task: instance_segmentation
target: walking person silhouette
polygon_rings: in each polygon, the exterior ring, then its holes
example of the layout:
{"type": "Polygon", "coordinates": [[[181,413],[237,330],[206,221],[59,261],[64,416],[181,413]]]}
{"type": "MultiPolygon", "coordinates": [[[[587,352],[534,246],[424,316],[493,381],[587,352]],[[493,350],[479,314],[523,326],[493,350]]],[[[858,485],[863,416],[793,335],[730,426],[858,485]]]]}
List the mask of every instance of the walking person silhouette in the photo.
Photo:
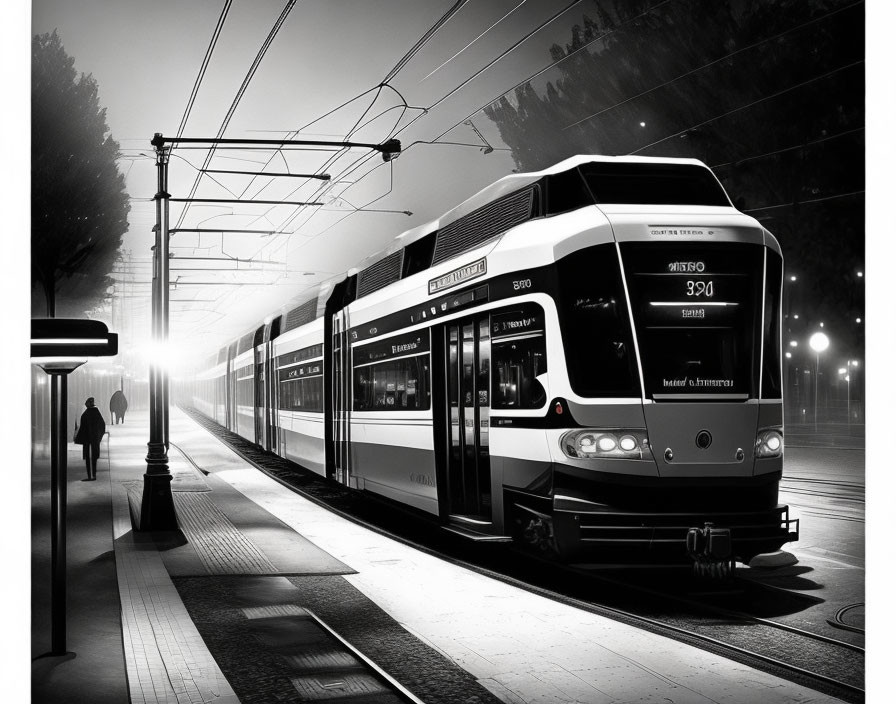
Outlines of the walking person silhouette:
{"type": "Polygon", "coordinates": [[[82,414],[74,442],[83,446],[82,456],[86,463],[87,473],[87,479],[81,481],[91,481],[96,479],[97,464],[100,454],[101,441],[105,432],[105,422],[99,410],[95,405],[94,397],[90,397],[85,402],[86,409],[82,414]]]}

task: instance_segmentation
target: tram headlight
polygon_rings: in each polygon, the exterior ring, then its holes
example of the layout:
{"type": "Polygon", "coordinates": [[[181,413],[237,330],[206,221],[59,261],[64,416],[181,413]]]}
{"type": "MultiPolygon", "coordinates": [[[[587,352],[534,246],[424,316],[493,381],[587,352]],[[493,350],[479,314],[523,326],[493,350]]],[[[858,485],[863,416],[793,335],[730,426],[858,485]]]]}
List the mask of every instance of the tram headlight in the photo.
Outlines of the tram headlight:
{"type": "Polygon", "coordinates": [[[783,454],[784,444],[782,428],[771,428],[761,429],[757,436],[754,455],[758,458],[768,458],[779,457],[783,454]]]}
{"type": "Polygon", "coordinates": [[[648,437],[644,430],[634,429],[602,429],[586,428],[569,431],[561,437],[560,444],[563,451],[568,457],[580,459],[599,458],[622,459],[648,459],[652,458],[648,437]]]}

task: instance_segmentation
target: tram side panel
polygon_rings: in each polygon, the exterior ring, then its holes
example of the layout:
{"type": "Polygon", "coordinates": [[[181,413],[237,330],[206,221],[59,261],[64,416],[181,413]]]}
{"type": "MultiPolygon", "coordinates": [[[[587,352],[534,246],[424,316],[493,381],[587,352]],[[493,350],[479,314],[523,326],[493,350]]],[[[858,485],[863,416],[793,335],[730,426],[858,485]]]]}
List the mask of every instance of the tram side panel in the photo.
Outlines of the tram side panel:
{"type": "Polygon", "coordinates": [[[235,425],[232,430],[245,439],[251,442],[255,442],[255,383],[254,350],[250,348],[234,359],[232,372],[233,384],[234,419],[235,425]]]}
{"type": "Polygon", "coordinates": [[[224,365],[217,365],[207,370],[202,370],[197,374],[192,386],[192,392],[191,401],[194,408],[208,418],[220,422],[217,415],[218,406],[217,401],[218,388],[223,380],[224,372],[224,365]]]}
{"type": "Polygon", "coordinates": [[[411,332],[382,338],[370,343],[353,345],[351,364],[351,472],[350,485],[380,494],[433,514],[439,513],[436,485],[433,437],[431,379],[430,329],[422,328],[411,332]]]}
{"type": "Polygon", "coordinates": [[[273,341],[274,370],[269,383],[278,385],[271,395],[276,401],[277,429],[278,435],[277,454],[322,476],[326,476],[325,450],[323,317],[283,334],[273,341]]]}

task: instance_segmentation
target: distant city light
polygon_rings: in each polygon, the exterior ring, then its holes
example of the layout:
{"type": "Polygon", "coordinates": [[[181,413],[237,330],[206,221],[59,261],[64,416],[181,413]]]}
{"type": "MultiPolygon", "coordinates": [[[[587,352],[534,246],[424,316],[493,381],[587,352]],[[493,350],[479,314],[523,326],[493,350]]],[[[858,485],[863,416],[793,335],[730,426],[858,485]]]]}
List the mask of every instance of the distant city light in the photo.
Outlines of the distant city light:
{"type": "Polygon", "coordinates": [[[838,370],[838,374],[846,374],[847,370],[846,368],[839,368],[838,370]]]}
{"type": "Polygon", "coordinates": [[[789,344],[792,347],[796,347],[798,346],[798,342],[795,340],[791,340],[789,344]]]}
{"type": "Polygon", "coordinates": [[[794,275],[793,274],[790,278],[790,281],[795,282],[797,279],[798,278],[794,275]]]}
{"type": "Polygon", "coordinates": [[[863,277],[863,273],[862,271],[858,271],[857,274],[858,277],[861,278],[863,277]]]}
{"type": "Polygon", "coordinates": [[[646,123],[642,121],[642,122],[639,123],[642,128],[646,126],[646,123]]]}
{"type": "Polygon", "coordinates": [[[799,314],[796,314],[792,317],[794,317],[794,319],[799,319],[799,314]]]}
{"type": "Polygon", "coordinates": [[[824,327],[824,323],[822,322],[820,322],[819,325],[822,329],[824,327]]]}
{"type": "Polygon", "coordinates": [[[785,355],[786,358],[792,358],[792,354],[790,352],[786,352],[785,355]]]}
{"type": "Polygon", "coordinates": [[[855,320],[856,323],[859,324],[862,322],[862,318],[861,317],[857,317],[855,320]]]}

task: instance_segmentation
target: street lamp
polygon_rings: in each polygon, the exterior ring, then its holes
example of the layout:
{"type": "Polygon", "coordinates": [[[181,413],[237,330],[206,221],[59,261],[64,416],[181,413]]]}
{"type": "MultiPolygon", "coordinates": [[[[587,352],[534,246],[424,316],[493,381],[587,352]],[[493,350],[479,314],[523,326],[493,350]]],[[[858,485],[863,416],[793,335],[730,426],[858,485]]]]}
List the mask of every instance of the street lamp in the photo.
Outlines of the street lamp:
{"type": "Polygon", "coordinates": [[[830,341],[827,335],[821,332],[816,332],[809,338],[809,345],[816,355],[815,384],[814,415],[814,420],[815,430],[817,431],[818,380],[819,368],[819,355],[829,347],[830,341]]]}
{"type": "Polygon", "coordinates": [[[852,364],[852,360],[847,362],[847,368],[842,368],[838,369],[838,374],[845,377],[844,378],[847,384],[847,411],[848,427],[851,423],[850,404],[850,376],[848,367],[852,364]]]}
{"type": "Polygon", "coordinates": [[[89,357],[116,355],[118,350],[118,335],[109,332],[106,325],[99,321],[61,318],[31,320],[31,362],[38,365],[50,376],[51,386],[51,655],[66,655],[66,539],[67,441],[66,437],[67,419],[67,376],[87,361],[89,357]]]}

